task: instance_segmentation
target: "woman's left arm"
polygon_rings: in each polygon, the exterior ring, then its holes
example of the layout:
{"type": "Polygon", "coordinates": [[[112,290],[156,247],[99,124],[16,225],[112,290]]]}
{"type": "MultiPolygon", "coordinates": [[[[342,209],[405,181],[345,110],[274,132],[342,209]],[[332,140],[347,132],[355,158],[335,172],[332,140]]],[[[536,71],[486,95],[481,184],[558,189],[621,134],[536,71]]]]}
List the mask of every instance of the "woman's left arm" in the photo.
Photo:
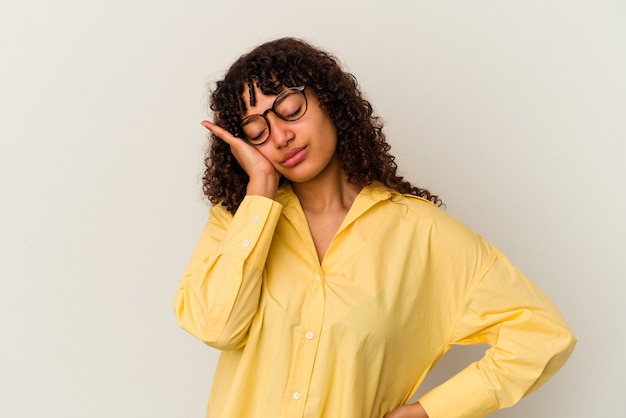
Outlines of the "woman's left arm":
{"type": "Polygon", "coordinates": [[[483,417],[499,409],[511,406],[544,383],[558,371],[570,355],[576,342],[576,338],[552,301],[517,269],[506,257],[496,251],[491,265],[469,290],[456,319],[450,339],[450,345],[487,344],[491,346],[482,359],[472,364],[421,398],[420,403],[431,418],[483,417]]]}

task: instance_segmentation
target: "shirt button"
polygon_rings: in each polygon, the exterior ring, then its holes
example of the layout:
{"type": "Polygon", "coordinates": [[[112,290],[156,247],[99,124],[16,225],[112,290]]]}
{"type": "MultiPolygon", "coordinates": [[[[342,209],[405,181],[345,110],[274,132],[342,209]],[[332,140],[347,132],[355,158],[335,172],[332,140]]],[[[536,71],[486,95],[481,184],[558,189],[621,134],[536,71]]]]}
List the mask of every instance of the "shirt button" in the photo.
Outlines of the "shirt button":
{"type": "Polygon", "coordinates": [[[254,216],[252,219],[253,224],[254,223],[257,223],[259,221],[259,217],[258,216],[254,216]]]}
{"type": "Polygon", "coordinates": [[[294,392],[293,395],[293,399],[295,400],[299,400],[301,398],[301,394],[298,392],[294,392]]]}
{"type": "Polygon", "coordinates": [[[244,247],[248,247],[250,244],[251,243],[247,240],[243,240],[242,242],[242,246],[244,247]]]}
{"type": "Polygon", "coordinates": [[[306,339],[310,340],[313,339],[314,334],[311,332],[307,332],[305,335],[306,339]]]}

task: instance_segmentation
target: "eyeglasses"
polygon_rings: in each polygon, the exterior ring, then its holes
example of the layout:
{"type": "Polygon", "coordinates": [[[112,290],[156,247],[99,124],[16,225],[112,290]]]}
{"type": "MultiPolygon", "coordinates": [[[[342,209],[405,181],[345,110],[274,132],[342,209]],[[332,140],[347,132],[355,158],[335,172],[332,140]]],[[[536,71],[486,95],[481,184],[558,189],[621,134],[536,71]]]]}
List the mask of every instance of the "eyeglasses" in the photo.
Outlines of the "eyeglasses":
{"type": "Polygon", "coordinates": [[[266,110],[263,114],[251,115],[243,119],[241,125],[241,137],[249,144],[255,146],[261,145],[267,141],[270,135],[270,126],[266,117],[267,113],[271,111],[282,120],[291,122],[296,121],[303,117],[307,110],[308,104],[304,91],[306,86],[292,87],[281,92],[275,99],[271,108],[266,110]]]}

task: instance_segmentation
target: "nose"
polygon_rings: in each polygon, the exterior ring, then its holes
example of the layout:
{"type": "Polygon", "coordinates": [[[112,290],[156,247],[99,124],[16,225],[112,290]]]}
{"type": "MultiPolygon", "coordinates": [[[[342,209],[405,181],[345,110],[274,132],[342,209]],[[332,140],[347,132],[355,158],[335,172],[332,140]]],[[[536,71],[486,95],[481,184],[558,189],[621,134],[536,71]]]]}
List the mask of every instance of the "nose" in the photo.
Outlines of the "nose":
{"type": "Polygon", "coordinates": [[[274,143],[276,147],[280,148],[286,146],[292,141],[295,136],[295,134],[291,128],[291,123],[283,120],[277,116],[271,111],[266,117],[267,122],[270,126],[270,140],[274,143]]]}

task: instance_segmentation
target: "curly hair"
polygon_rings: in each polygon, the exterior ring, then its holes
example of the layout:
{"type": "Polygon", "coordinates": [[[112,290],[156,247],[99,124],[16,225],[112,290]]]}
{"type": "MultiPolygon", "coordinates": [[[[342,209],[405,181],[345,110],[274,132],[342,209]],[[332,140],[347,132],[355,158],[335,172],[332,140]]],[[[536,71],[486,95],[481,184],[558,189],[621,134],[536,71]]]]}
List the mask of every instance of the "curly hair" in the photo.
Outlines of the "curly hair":
{"type": "MultiPolygon", "coordinates": [[[[228,70],[223,80],[218,81],[210,97],[210,108],[214,113],[215,123],[237,136],[240,134],[240,122],[247,109],[243,97],[244,87],[256,84],[263,94],[276,95],[286,87],[305,85],[317,95],[320,105],[328,114],[336,127],[337,135],[337,153],[349,182],[362,186],[378,181],[399,193],[416,195],[426,199],[439,206],[443,204],[440,198],[427,190],[415,186],[398,175],[394,156],[390,154],[390,146],[386,141],[382,120],[374,114],[372,106],[363,96],[355,76],[342,69],[337,59],[328,53],[298,39],[292,38],[281,38],[261,45],[239,58],[228,70]]],[[[223,205],[234,214],[244,197],[249,178],[230,151],[228,144],[211,134],[211,140],[205,159],[206,170],[203,179],[203,191],[211,203],[223,205]]]]}

